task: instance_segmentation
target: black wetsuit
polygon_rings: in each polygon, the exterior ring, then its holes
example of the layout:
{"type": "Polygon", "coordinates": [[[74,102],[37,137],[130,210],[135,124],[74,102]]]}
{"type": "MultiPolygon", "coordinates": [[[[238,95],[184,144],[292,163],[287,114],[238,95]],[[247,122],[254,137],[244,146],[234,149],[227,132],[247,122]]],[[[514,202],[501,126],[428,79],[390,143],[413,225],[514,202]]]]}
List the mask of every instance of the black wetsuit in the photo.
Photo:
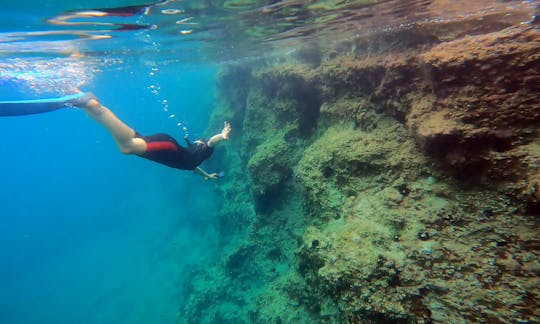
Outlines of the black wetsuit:
{"type": "Polygon", "coordinates": [[[213,151],[213,148],[208,146],[207,142],[202,143],[198,141],[191,143],[186,137],[187,147],[184,147],[178,144],[174,138],[166,134],[158,134],[147,136],[143,136],[138,133],[137,132],[135,137],[145,140],[147,147],[146,152],[140,155],[142,157],[168,166],[174,168],[185,170],[193,170],[212,155],[213,151]]]}

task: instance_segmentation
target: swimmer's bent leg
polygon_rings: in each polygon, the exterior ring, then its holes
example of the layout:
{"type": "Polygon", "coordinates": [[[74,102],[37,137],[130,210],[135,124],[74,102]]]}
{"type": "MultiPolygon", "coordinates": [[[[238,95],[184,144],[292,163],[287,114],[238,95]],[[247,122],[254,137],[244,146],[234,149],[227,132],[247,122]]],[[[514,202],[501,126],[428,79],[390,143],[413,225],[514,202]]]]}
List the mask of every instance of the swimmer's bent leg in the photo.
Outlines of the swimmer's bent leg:
{"type": "Polygon", "coordinates": [[[135,137],[135,131],[125,124],[112,113],[109,109],[102,105],[95,99],[91,99],[85,104],[83,108],[89,116],[106,128],[110,132],[122,153],[127,154],[143,154],[146,150],[146,143],[143,139],[135,137]]]}

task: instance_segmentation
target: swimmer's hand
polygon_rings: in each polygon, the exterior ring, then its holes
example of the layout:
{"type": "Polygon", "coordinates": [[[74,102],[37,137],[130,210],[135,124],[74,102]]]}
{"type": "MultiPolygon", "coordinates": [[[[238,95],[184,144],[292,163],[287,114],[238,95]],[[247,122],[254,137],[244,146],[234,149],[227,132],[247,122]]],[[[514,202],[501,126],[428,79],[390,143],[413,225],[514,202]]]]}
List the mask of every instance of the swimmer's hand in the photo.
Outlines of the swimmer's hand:
{"type": "Polygon", "coordinates": [[[226,120],[224,123],[224,127],[221,133],[221,135],[224,140],[228,140],[229,139],[229,135],[232,129],[230,123],[229,124],[226,120]]]}
{"type": "Polygon", "coordinates": [[[212,174],[207,174],[207,176],[205,176],[205,180],[211,180],[209,179],[216,180],[219,178],[219,174],[217,173],[210,173],[212,174]]]}
{"type": "Polygon", "coordinates": [[[225,121],[223,130],[220,133],[213,136],[208,140],[207,144],[209,147],[213,147],[218,143],[221,141],[229,139],[229,135],[232,129],[230,123],[229,123],[225,121]]]}

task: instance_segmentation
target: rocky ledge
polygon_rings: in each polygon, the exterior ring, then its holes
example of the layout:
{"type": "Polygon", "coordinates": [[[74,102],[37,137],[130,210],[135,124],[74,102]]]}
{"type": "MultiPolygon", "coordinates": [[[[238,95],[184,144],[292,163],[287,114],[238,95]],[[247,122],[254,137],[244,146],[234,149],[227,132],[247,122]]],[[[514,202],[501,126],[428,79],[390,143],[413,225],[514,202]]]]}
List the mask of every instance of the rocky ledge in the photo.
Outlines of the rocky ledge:
{"type": "Polygon", "coordinates": [[[276,322],[445,323],[483,322],[490,323],[531,323],[539,321],[540,251],[538,220],[540,206],[540,31],[529,25],[501,26],[485,28],[470,35],[456,32],[453,37],[442,38],[425,30],[407,31],[420,40],[414,44],[385,39],[379,41],[393,44],[382,50],[366,53],[355,44],[344,54],[343,50],[308,56],[300,52],[296,59],[225,68],[218,77],[219,99],[213,118],[216,130],[225,118],[231,121],[236,132],[228,149],[217,153],[217,163],[229,165],[231,171],[218,188],[224,200],[217,224],[223,236],[223,260],[194,276],[183,319],[188,322],[276,322]]]}

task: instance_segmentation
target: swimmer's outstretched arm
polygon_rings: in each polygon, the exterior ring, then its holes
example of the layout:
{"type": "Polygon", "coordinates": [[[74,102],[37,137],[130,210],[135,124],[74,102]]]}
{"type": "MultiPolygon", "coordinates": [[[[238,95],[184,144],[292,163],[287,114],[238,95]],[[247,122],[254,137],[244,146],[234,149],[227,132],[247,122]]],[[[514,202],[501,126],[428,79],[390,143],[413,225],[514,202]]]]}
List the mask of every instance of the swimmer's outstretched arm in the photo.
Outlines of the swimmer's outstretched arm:
{"type": "MultiPolygon", "coordinates": [[[[230,123],[229,123],[225,121],[223,130],[220,133],[213,136],[206,142],[209,147],[213,147],[223,140],[227,140],[229,139],[229,135],[232,129],[230,123]]],[[[206,179],[204,180],[214,179],[218,179],[219,175],[216,173],[208,173],[201,168],[197,166],[194,170],[195,173],[200,175],[204,177],[206,179]]]]}
{"type": "Polygon", "coordinates": [[[196,174],[203,176],[206,179],[204,180],[214,179],[214,180],[219,178],[218,174],[216,173],[208,173],[201,168],[199,167],[198,167],[193,170],[196,174]]]}
{"type": "Polygon", "coordinates": [[[92,98],[82,105],[81,105],[88,115],[107,129],[113,137],[121,152],[125,154],[143,154],[147,148],[146,142],[140,138],[135,138],[135,131],[118,119],[109,109],[102,105],[94,98],[92,98]]]}
{"type": "Polygon", "coordinates": [[[223,130],[220,133],[213,136],[208,140],[207,144],[209,147],[213,147],[220,142],[224,140],[228,140],[229,139],[229,135],[232,129],[230,123],[229,123],[225,121],[223,130]]]}

